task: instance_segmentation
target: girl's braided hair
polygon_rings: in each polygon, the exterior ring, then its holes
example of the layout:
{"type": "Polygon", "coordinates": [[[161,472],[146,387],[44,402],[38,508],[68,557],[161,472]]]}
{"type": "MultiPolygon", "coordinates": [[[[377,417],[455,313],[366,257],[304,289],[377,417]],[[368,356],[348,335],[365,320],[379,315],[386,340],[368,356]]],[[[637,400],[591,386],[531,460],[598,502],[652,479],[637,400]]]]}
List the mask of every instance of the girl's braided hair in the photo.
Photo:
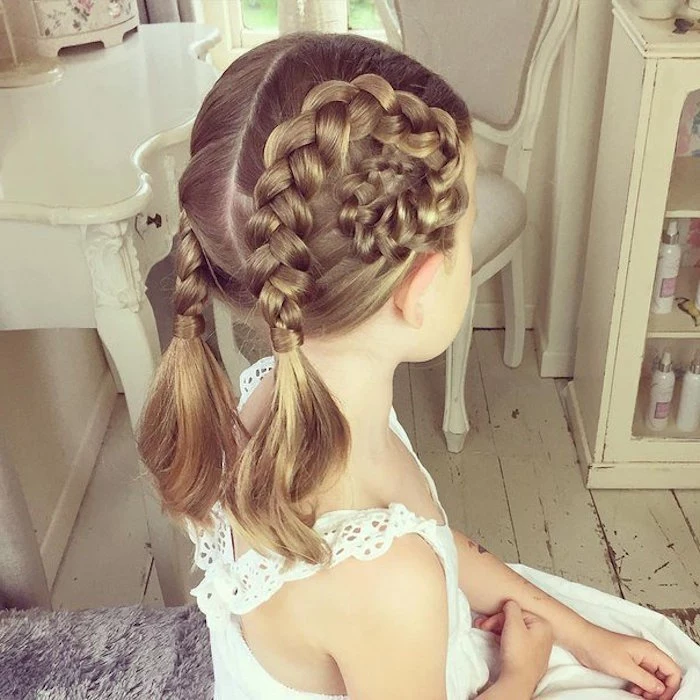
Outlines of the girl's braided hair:
{"type": "Polygon", "coordinates": [[[422,253],[453,248],[454,224],[466,208],[468,199],[462,176],[469,117],[465,104],[441,78],[406,56],[378,42],[347,35],[293,35],[256,48],[230,66],[207,97],[194,126],[191,143],[192,159],[179,184],[184,219],[177,251],[174,338],[163,359],[142,419],[138,440],[142,458],[154,476],[168,513],[206,524],[211,506],[218,500],[228,510],[233,523],[256,548],[273,550],[289,558],[323,563],[328,557],[327,546],[314,530],[314,496],[344,469],[350,445],[349,427],[333,397],[300,348],[306,334],[340,335],[375,314],[389,299],[422,253]],[[212,293],[239,309],[258,309],[267,324],[277,361],[273,404],[254,435],[248,437],[239,420],[230,384],[204,340],[203,308],[212,293]]]}

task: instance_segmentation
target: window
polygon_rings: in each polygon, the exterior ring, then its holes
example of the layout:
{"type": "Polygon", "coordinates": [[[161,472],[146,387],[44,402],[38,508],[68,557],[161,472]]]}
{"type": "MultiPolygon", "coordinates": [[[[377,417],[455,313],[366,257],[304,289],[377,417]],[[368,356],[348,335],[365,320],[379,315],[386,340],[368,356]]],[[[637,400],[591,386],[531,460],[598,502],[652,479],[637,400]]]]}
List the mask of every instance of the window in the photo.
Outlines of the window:
{"type": "MultiPolygon", "coordinates": [[[[278,6],[277,0],[240,0],[243,24],[245,29],[270,32],[277,28],[278,6]]],[[[348,30],[382,30],[382,24],[374,0],[347,0],[348,30]]]]}
{"type": "Polygon", "coordinates": [[[263,31],[275,31],[277,28],[277,21],[278,13],[277,0],[241,0],[242,6],[242,18],[245,29],[263,31]]]}
{"type": "Polygon", "coordinates": [[[382,30],[383,28],[374,0],[348,0],[348,28],[351,30],[382,30]]]}
{"type": "Polygon", "coordinates": [[[333,31],[346,31],[360,34],[387,42],[387,34],[392,44],[400,45],[397,32],[397,24],[393,16],[393,0],[199,0],[204,13],[204,22],[218,27],[224,40],[211,51],[215,65],[222,70],[247,49],[279,36],[279,21],[280,11],[295,13],[297,7],[310,6],[320,3],[332,23],[333,31]],[[390,27],[384,27],[388,20],[390,27]]]}

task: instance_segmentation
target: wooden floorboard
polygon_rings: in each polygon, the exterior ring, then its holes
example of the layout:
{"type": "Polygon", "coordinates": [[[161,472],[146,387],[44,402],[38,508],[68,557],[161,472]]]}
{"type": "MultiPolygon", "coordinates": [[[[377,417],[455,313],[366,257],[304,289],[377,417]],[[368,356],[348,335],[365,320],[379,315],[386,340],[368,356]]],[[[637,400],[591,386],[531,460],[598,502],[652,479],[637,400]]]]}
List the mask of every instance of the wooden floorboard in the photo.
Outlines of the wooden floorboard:
{"type": "MultiPolygon", "coordinates": [[[[684,518],[694,540],[696,546],[700,551],[700,490],[680,490],[674,492],[674,496],[683,514],[684,518]]],[[[699,595],[694,606],[668,611],[667,613],[674,621],[700,644],[700,597],[699,595]]]]}
{"type": "Polygon", "coordinates": [[[416,440],[415,419],[409,370],[409,365],[405,363],[398,367],[394,377],[394,396],[393,403],[398,419],[414,445],[416,440]]]}
{"type": "Polygon", "coordinates": [[[532,335],[527,333],[523,365],[515,371],[505,368],[502,361],[503,334],[499,332],[476,332],[474,336],[484,386],[497,454],[502,468],[518,550],[523,563],[614,594],[620,593],[594,504],[582,481],[573,444],[564,417],[554,381],[539,379],[532,335]]]}
{"type": "Polygon", "coordinates": [[[698,631],[697,609],[700,599],[700,550],[683,512],[671,491],[617,491],[599,490],[593,494],[610,546],[625,598],[666,613],[675,618],[685,628],[695,627],[698,631]]]}
{"type": "Polygon", "coordinates": [[[421,459],[434,478],[452,526],[464,532],[505,561],[519,561],[504,484],[494,445],[477,358],[473,354],[468,365],[467,378],[467,405],[472,426],[464,449],[459,455],[447,452],[441,427],[444,401],[445,367],[444,358],[423,364],[411,365],[410,372],[416,422],[416,446],[421,459]]]}
{"type": "Polygon", "coordinates": [[[145,588],[142,595],[141,604],[147,607],[163,607],[164,604],[153,559],[151,557],[151,561],[145,588]]]}

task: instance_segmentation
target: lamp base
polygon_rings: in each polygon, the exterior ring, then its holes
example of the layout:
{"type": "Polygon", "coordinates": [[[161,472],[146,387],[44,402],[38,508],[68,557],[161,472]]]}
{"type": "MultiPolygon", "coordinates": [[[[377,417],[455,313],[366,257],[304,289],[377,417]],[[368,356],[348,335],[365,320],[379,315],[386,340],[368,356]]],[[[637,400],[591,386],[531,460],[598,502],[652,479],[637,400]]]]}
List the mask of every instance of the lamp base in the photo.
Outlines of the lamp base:
{"type": "Polygon", "coordinates": [[[14,63],[11,59],[0,59],[0,88],[9,88],[44,84],[59,81],[64,71],[57,60],[39,57],[34,57],[14,63]]]}

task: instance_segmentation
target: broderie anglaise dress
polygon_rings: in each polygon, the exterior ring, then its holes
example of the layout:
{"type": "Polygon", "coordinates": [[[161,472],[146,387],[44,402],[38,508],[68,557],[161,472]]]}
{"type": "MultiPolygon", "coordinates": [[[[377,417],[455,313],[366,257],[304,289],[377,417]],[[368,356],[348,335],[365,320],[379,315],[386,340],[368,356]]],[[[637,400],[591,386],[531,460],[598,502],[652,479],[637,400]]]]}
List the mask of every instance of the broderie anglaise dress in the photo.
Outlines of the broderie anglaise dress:
{"type": "MultiPolygon", "coordinates": [[[[195,564],[205,572],[202,581],[192,592],[208,622],[215,679],[215,700],[345,700],[345,696],[328,696],[288,688],[271,676],[255,658],[242,636],[239,618],[271,598],[287,582],[313,576],[320,568],[300,562],[282,573],[282,559],[277,555],[263,556],[251,549],[234,560],[230,527],[220,506],[213,507],[214,529],[203,530],[189,525],[189,534],[195,545],[195,564]]],[[[433,481],[417,457],[406,434],[392,410],[389,424],[410,451],[426,478],[433,497],[440,508],[445,525],[418,516],[397,502],[384,509],[334,511],[320,516],[314,526],[332,549],[331,567],[347,559],[369,560],[382,556],[399,536],[417,533],[433,548],[443,565],[448,600],[449,634],[445,679],[447,700],[472,700],[489,680],[498,676],[498,638],[473,627],[469,604],[458,586],[458,566],[456,546],[433,481]]],[[[670,654],[684,670],[683,685],[673,700],[698,700],[700,696],[700,648],[667,619],[653,611],[585,586],[521,565],[511,565],[518,573],[592,622],[618,632],[648,639],[670,654]]],[[[623,690],[623,681],[583,667],[570,652],[555,645],[548,668],[533,697],[542,700],[628,700],[634,696],[623,690]]],[[[241,375],[241,407],[265,375],[274,368],[274,360],[266,357],[241,375]]]]}
{"type": "MultiPolygon", "coordinates": [[[[300,562],[282,573],[283,558],[275,554],[264,556],[251,549],[234,560],[230,527],[218,503],[213,510],[215,528],[206,530],[190,526],[190,536],[195,544],[195,564],[204,571],[204,578],[192,592],[208,623],[215,677],[215,699],[220,700],[340,700],[346,696],[327,696],[287,688],[267,673],[253,655],[242,636],[239,618],[271,598],[286,582],[313,576],[321,567],[300,562]]],[[[386,508],[329,512],[318,518],[314,527],[328,543],[332,551],[331,567],[349,558],[368,560],[382,556],[391,546],[396,538],[408,534],[419,534],[434,550],[444,566],[448,598],[449,632],[446,678],[447,700],[465,700],[488,681],[489,671],[485,654],[489,645],[487,635],[473,628],[469,604],[458,586],[457,552],[444,510],[440,509],[445,525],[417,516],[401,504],[395,503],[386,508]]],[[[264,358],[241,375],[241,408],[266,373],[274,368],[273,358],[264,358]]],[[[439,506],[439,501],[433,480],[417,458],[405,433],[392,410],[390,426],[413,455],[425,476],[433,497],[439,506]]]]}

